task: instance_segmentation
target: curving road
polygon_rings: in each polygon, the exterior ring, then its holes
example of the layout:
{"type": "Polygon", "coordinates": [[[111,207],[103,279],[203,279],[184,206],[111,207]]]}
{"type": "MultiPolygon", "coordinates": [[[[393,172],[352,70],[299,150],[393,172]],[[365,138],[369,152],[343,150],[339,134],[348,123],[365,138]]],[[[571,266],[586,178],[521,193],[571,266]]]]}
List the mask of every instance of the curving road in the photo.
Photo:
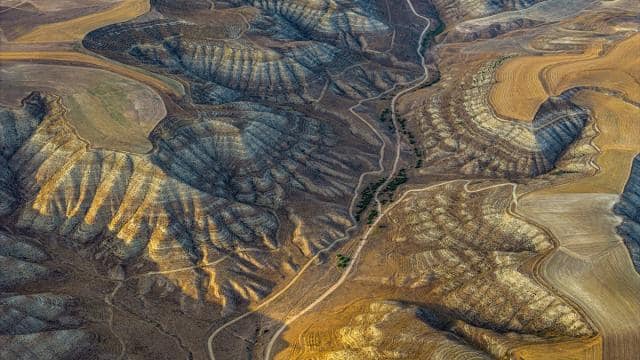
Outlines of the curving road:
{"type": "Polygon", "coordinates": [[[267,346],[264,359],[269,360],[271,356],[272,349],[282,332],[292,323],[316,306],[330,295],[342,285],[350,274],[358,259],[364,247],[368,243],[368,238],[377,225],[379,221],[383,219],[386,214],[402,202],[408,195],[418,192],[427,191],[445,185],[461,181],[465,182],[463,188],[465,192],[470,193],[482,192],[491,189],[506,186],[512,186],[512,203],[517,206],[517,184],[509,182],[492,185],[478,189],[469,189],[468,184],[482,179],[463,180],[455,179],[434,184],[423,188],[413,189],[404,192],[400,198],[383,212],[375,221],[367,231],[361,240],[356,250],[352,256],[352,260],[342,274],[338,281],[317,298],[315,301],[302,310],[286,320],[280,328],[275,332],[267,346]]]}
{"type": "MultiPolygon", "coordinates": [[[[357,199],[360,188],[366,176],[385,173],[384,158],[386,147],[386,141],[381,133],[363,117],[354,110],[366,102],[378,99],[395,90],[398,86],[414,85],[400,92],[394,96],[391,102],[392,121],[395,129],[396,149],[392,168],[386,181],[379,187],[374,196],[375,203],[379,214],[382,214],[382,205],[378,198],[380,192],[391,179],[396,172],[400,157],[401,142],[397,124],[396,103],[399,97],[421,86],[428,78],[428,69],[422,51],[422,42],[431,24],[430,19],[417,13],[411,1],[406,1],[414,15],[427,22],[420,36],[416,51],[420,57],[423,70],[423,76],[417,80],[395,84],[392,88],[373,97],[361,100],[356,104],[349,108],[349,112],[361,121],[375,133],[382,143],[379,153],[378,169],[361,174],[357,185],[354,190],[349,209],[349,214],[354,224],[346,230],[345,236],[337,239],[319,252],[307,262],[285,287],[274,294],[268,299],[253,309],[225,323],[212,332],[208,339],[207,346],[210,359],[216,360],[213,348],[213,341],[217,335],[230,326],[258,311],[276,300],[296,283],[305,272],[322,254],[331,250],[339,243],[348,239],[351,233],[359,227],[353,213],[353,208],[357,199]]],[[[309,310],[314,307],[341,285],[349,274],[357,257],[366,243],[369,235],[382,216],[379,216],[366,233],[353,256],[353,260],[343,273],[341,277],[337,282],[310,305],[292,318],[286,320],[282,327],[278,329],[270,341],[266,351],[265,359],[269,359],[273,345],[286,326],[309,310]]],[[[435,187],[445,184],[441,183],[431,186],[435,187]]],[[[455,182],[459,180],[454,180],[445,183],[455,182]]],[[[403,197],[410,193],[406,192],[403,197]]]]}
{"type": "MultiPolygon", "coordinates": [[[[423,76],[412,86],[401,91],[392,98],[391,105],[391,110],[392,120],[395,130],[396,146],[394,159],[392,168],[387,179],[377,190],[374,195],[374,199],[379,216],[378,216],[365,233],[352,256],[352,260],[337,281],[314,301],[298,313],[287,319],[283,323],[274,334],[270,340],[265,351],[265,360],[269,360],[274,346],[279,337],[286,328],[288,326],[320,303],[330,295],[344,283],[355,265],[364,247],[368,243],[368,238],[379,222],[387,212],[391,210],[406,197],[409,193],[428,190],[439,186],[458,181],[460,180],[453,180],[440,183],[423,188],[406,191],[397,202],[383,211],[381,202],[378,197],[382,189],[389,183],[396,172],[399,163],[401,151],[401,144],[400,133],[398,130],[396,105],[397,101],[401,96],[418,88],[428,79],[428,68],[422,50],[422,42],[431,24],[430,19],[417,13],[411,1],[412,0],[406,0],[413,14],[421,19],[425,20],[427,24],[421,33],[416,51],[421,60],[421,65],[423,69],[423,76]]],[[[349,109],[349,110],[373,129],[371,125],[353,111],[359,104],[349,109]]],[[[383,169],[382,162],[383,154],[380,158],[380,165],[383,169]]],[[[381,150],[381,154],[384,152],[384,142],[381,150]]],[[[393,87],[394,90],[398,84],[393,87]]]]}

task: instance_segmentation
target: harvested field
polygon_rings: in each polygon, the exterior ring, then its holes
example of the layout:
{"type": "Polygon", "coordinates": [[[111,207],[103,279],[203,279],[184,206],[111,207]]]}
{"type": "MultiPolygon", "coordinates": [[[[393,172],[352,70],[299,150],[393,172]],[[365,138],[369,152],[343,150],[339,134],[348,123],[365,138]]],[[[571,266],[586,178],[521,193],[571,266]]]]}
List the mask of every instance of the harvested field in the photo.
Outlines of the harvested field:
{"type": "Polygon", "coordinates": [[[617,44],[604,56],[589,60],[582,60],[569,63],[557,64],[544,70],[541,76],[552,95],[556,95],[570,88],[578,86],[593,87],[599,87],[619,91],[633,101],[640,102],[640,35],[635,35],[617,44]]]}
{"type": "Polygon", "coordinates": [[[77,0],[63,1],[32,1],[12,0],[0,2],[0,28],[4,36],[3,41],[10,42],[21,36],[34,30],[39,26],[67,21],[80,17],[104,11],[113,6],[114,0],[93,0],[81,1],[77,0]]]}
{"type": "Polygon", "coordinates": [[[63,102],[68,110],[68,118],[80,136],[94,147],[141,153],[151,150],[152,146],[147,137],[149,133],[166,114],[166,110],[160,96],[149,87],[137,82],[103,70],[59,65],[14,64],[1,68],[0,77],[2,84],[0,88],[4,94],[21,89],[28,93],[34,89],[47,91],[51,90],[62,97],[63,102]]]}
{"type": "Polygon", "coordinates": [[[540,75],[546,68],[557,64],[570,63],[584,59],[595,59],[602,50],[602,43],[589,47],[583,54],[570,54],[543,56],[534,56],[518,57],[504,63],[496,73],[496,83],[492,88],[489,95],[489,102],[499,117],[530,122],[533,118],[540,104],[548,98],[549,94],[540,80],[540,75]]]}
{"type": "Polygon", "coordinates": [[[640,254],[637,250],[637,185],[625,186],[633,156],[640,152],[640,21],[638,0],[437,0],[431,1],[301,0],[0,0],[0,266],[0,285],[10,296],[0,296],[0,329],[2,333],[0,358],[48,358],[327,359],[571,359],[576,360],[635,359],[640,351],[640,254]],[[71,296],[75,305],[48,320],[30,305],[39,292],[71,296]],[[87,339],[48,342],[39,336],[61,330],[86,331],[87,339]],[[32,243],[42,245],[40,260],[23,257],[32,243]],[[26,262],[29,278],[15,282],[26,262]],[[8,305],[6,298],[27,297],[8,305]]]}
{"type": "Polygon", "coordinates": [[[620,220],[613,215],[612,208],[617,199],[617,195],[588,193],[578,194],[563,193],[547,194],[534,193],[521,199],[517,210],[522,214],[546,227],[554,234],[560,246],[548,257],[544,260],[539,269],[541,276],[551,285],[567,296],[582,308],[600,331],[603,338],[603,359],[632,359],[640,350],[640,334],[637,325],[640,320],[640,304],[637,300],[640,296],[640,276],[635,270],[623,241],[617,234],[615,228],[620,220]]]}
{"type": "MultiPolygon", "coordinates": [[[[640,304],[636,301],[640,296],[640,275],[636,272],[626,247],[615,229],[621,220],[613,213],[612,208],[628,179],[633,158],[640,150],[640,108],[616,96],[588,90],[575,95],[575,101],[590,110],[599,132],[593,142],[601,153],[594,158],[599,170],[594,176],[579,179],[570,183],[541,190],[525,196],[517,207],[520,213],[547,228],[556,238],[559,243],[557,249],[540,264],[539,273],[549,284],[558,289],[582,308],[601,333],[603,345],[603,355],[605,359],[631,359],[640,349],[638,342],[640,334],[636,325],[640,319],[640,304]]],[[[631,67],[637,59],[623,58],[637,52],[640,36],[635,36],[622,42],[605,56],[594,60],[554,66],[547,69],[545,79],[552,79],[550,88],[554,91],[579,85],[609,87],[623,93],[629,98],[638,94],[634,89],[638,83],[631,67]],[[588,69],[614,68],[612,64],[617,58],[622,62],[601,81],[591,75],[605,76],[602,71],[593,72],[588,69]],[[581,69],[583,76],[570,75],[572,67],[581,69]]]]}
{"type": "Polygon", "coordinates": [[[64,21],[50,24],[41,25],[32,31],[17,38],[15,42],[25,42],[29,43],[38,42],[70,42],[82,40],[85,34],[95,29],[111,24],[126,21],[144,14],[150,10],[150,0],[123,0],[122,2],[104,11],[90,14],[64,21]]]}
{"type": "Polygon", "coordinates": [[[114,5],[122,0],[58,0],[54,1],[48,0],[2,0],[2,6],[20,9],[29,7],[33,7],[41,11],[48,12],[71,10],[85,8],[89,6],[104,5],[114,5]]]}
{"type": "Polygon", "coordinates": [[[175,96],[180,97],[184,95],[184,89],[180,83],[162,76],[148,73],[143,70],[138,68],[134,69],[128,66],[80,53],[61,51],[44,51],[40,52],[0,52],[0,61],[45,61],[69,63],[93,66],[139,81],[154,88],[159,91],[175,96]]]}
{"type": "Polygon", "coordinates": [[[617,44],[603,56],[601,42],[593,45],[580,55],[525,56],[508,61],[499,69],[496,75],[497,82],[490,92],[490,102],[497,114],[504,117],[524,121],[530,121],[540,105],[551,95],[557,95],[568,89],[579,86],[595,86],[621,92],[634,101],[640,101],[640,59],[637,55],[640,51],[640,35],[635,35],[617,44]]]}

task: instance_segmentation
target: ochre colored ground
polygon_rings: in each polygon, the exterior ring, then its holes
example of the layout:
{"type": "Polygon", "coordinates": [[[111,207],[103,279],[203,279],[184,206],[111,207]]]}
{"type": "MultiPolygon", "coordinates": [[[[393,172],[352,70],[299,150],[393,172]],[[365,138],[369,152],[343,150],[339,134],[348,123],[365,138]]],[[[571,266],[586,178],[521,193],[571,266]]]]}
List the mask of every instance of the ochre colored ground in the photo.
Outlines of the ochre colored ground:
{"type": "Polygon", "coordinates": [[[602,43],[597,42],[580,55],[527,56],[515,58],[506,62],[496,73],[496,83],[491,90],[489,97],[490,103],[498,115],[507,118],[524,121],[531,121],[540,105],[551,95],[557,95],[570,88],[578,86],[595,86],[621,92],[634,101],[640,101],[640,41],[640,33],[620,42],[604,55],[602,49],[602,43]]]}
{"type": "Polygon", "coordinates": [[[591,60],[584,60],[560,64],[545,69],[541,77],[552,95],[557,95],[573,87],[580,86],[589,86],[598,87],[620,91],[627,97],[636,102],[640,102],[640,35],[635,35],[618,43],[604,56],[591,60]]]}
{"type": "Polygon", "coordinates": [[[150,10],[150,0],[125,0],[106,11],[87,15],[57,23],[42,25],[32,31],[17,38],[15,42],[25,43],[44,42],[70,42],[82,40],[86,33],[101,27],[111,24],[126,21],[144,14],[150,10]]]}
{"type": "Polygon", "coordinates": [[[540,74],[548,67],[568,62],[572,63],[578,60],[597,58],[598,54],[602,51],[602,44],[598,43],[591,47],[584,54],[574,54],[539,56],[528,56],[518,57],[507,61],[496,72],[496,83],[492,88],[489,95],[489,102],[498,116],[506,118],[524,121],[531,121],[541,103],[545,101],[549,95],[540,79],[540,74]]]}

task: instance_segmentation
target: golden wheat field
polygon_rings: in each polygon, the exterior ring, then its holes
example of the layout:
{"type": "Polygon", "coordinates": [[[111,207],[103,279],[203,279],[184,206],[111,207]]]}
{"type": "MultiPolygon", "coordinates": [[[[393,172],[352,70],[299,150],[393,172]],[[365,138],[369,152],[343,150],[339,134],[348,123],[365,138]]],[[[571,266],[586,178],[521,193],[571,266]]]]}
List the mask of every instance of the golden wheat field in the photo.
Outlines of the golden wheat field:
{"type": "Polygon", "coordinates": [[[65,42],[73,42],[82,40],[85,34],[95,29],[114,23],[123,22],[141,15],[149,11],[150,7],[149,1],[145,0],[126,0],[115,4],[114,6],[102,12],[85,15],[80,17],[57,23],[47,24],[42,25],[27,33],[18,37],[14,42],[21,43],[65,42]]]}

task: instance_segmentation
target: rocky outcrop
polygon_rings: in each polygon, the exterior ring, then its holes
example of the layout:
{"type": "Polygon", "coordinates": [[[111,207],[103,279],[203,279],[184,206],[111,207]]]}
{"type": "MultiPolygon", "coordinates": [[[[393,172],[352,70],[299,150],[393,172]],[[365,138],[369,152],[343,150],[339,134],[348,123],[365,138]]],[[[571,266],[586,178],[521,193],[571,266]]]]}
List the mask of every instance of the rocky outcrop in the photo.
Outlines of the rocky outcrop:
{"type": "Polygon", "coordinates": [[[623,217],[623,221],[617,228],[618,233],[622,236],[627,247],[636,270],[640,273],[640,156],[636,156],[633,163],[631,172],[624,189],[617,204],[613,207],[615,212],[623,217]]]}

